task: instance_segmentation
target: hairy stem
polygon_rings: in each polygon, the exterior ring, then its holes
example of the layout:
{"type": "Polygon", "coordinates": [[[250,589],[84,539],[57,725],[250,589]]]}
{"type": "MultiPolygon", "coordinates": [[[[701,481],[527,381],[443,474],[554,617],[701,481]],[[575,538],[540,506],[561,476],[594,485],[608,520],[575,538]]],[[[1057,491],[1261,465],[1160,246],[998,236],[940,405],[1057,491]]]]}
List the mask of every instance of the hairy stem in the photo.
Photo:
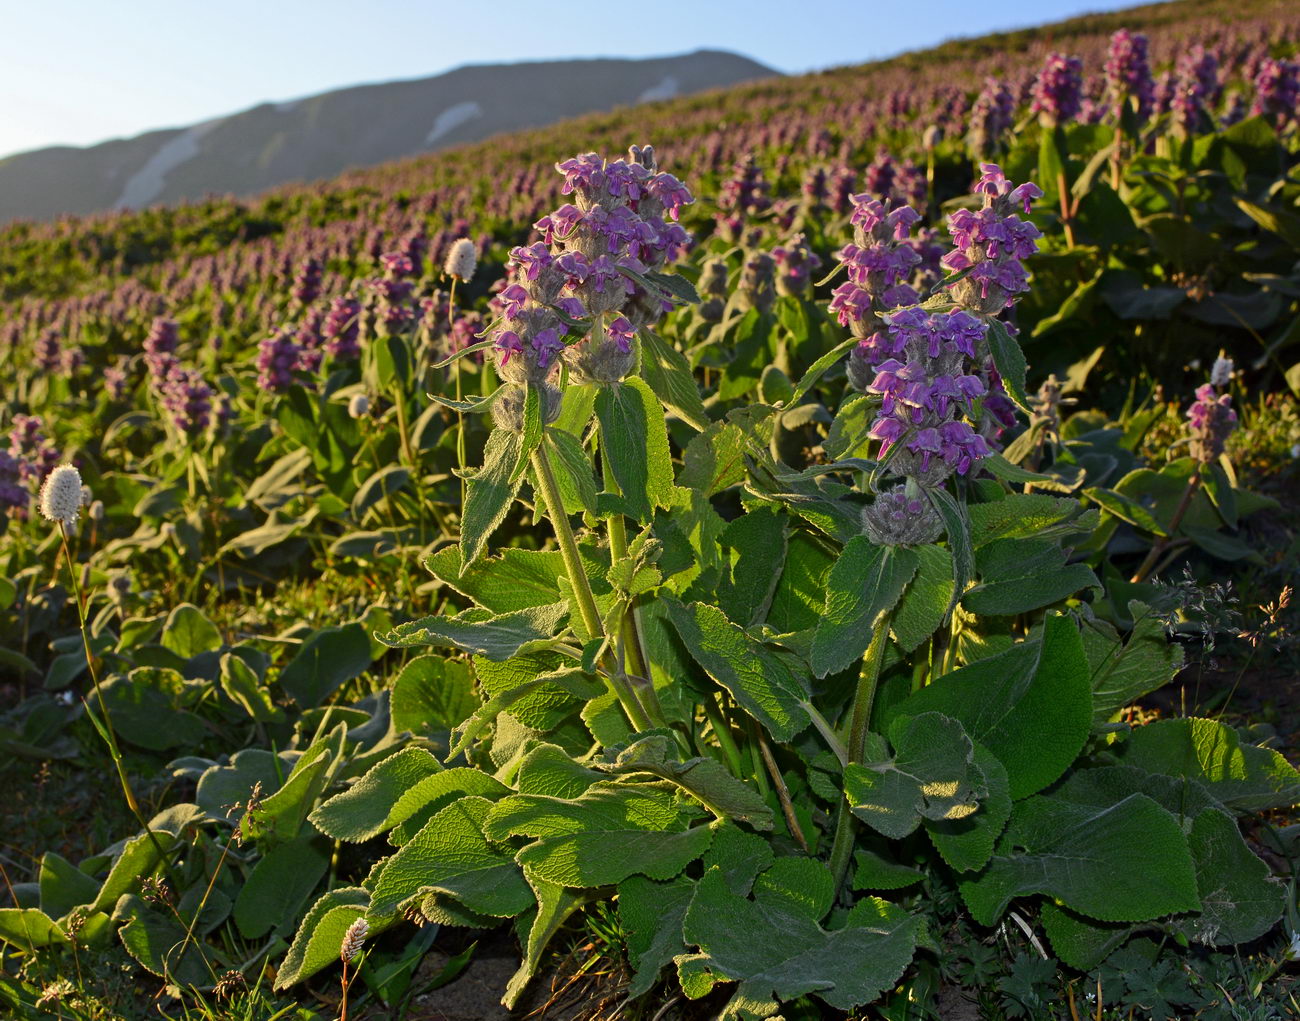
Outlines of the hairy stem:
{"type": "MultiPolygon", "coordinates": [[[[591,638],[603,638],[605,634],[600,616],[562,500],[547,450],[547,441],[545,435],[532,454],[532,465],[556,535],[568,577],[585,630],[591,638]]],[[[636,730],[650,730],[652,725],[643,707],[622,671],[616,667],[609,672],[610,685],[636,730]]]]}
{"type": "MultiPolygon", "coordinates": [[[[889,632],[891,614],[885,613],[878,619],[870,644],[864,655],[853,705],[847,746],[848,764],[861,763],[864,753],[866,740],[889,632]]],[[[830,863],[836,892],[842,888],[851,861],[857,822],[845,801],[840,802],[830,863]]]]}

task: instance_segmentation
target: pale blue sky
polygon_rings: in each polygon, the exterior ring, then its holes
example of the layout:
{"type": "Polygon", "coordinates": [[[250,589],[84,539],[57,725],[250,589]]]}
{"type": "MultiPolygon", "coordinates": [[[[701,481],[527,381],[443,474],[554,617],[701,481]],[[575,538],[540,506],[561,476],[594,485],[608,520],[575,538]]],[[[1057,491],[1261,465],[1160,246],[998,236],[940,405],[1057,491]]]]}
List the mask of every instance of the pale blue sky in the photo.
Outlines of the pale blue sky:
{"type": "Polygon", "coordinates": [[[711,47],[737,50],[785,73],[867,61],[961,36],[1042,23],[1086,12],[1131,6],[1131,0],[905,0],[898,3],[863,0],[667,0],[560,2],[556,0],[472,0],[460,3],[390,0],[350,3],[339,0],[116,0],[5,0],[0,5],[0,155],[55,144],[87,144],[156,128],[182,125],[241,110],[268,100],[286,100],[351,84],[428,76],[462,64],[588,56],[647,56],[711,47]]]}

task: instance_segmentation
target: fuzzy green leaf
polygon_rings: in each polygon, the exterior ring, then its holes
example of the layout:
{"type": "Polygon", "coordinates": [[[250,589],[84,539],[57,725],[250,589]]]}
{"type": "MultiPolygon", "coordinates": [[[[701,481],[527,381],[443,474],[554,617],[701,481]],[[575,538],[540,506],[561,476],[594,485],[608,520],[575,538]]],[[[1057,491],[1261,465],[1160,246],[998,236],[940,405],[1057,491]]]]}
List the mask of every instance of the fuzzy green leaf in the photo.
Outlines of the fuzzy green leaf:
{"type": "Polygon", "coordinates": [[[309,819],[321,832],[337,840],[352,842],[365,841],[390,828],[397,820],[390,820],[392,809],[405,791],[429,775],[440,772],[442,768],[432,754],[422,748],[412,746],[404,748],[382,760],[346,790],[325,801],[310,813],[309,819]]]}
{"type": "Polygon", "coordinates": [[[648,786],[607,783],[595,785],[575,800],[532,795],[516,795],[499,801],[488,817],[484,832],[494,841],[520,835],[537,838],[518,852],[517,861],[548,881],[571,887],[590,887],[616,884],[635,874],[666,881],[707,850],[713,830],[702,826],[690,827],[691,818],[670,791],[648,786]]]}
{"type": "Polygon", "coordinates": [[[492,535],[502,522],[522,483],[523,475],[512,478],[512,473],[520,454],[521,436],[507,429],[495,429],[489,436],[484,453],[484,463],[481,469],[467,481],[460,545],[462,564],[473,564],[484,552],[492,535]]]}
{"type": "Polygon", "coordinates": [[[820,678],[844,669],[863,656],[883,615],[893,609],[916,572],[919,561],[914,551],[905,547],[875,546],[866,536],[857,536],[844,546],[827,579],[824,609],[814,635],[810,658],[813,673],[820,678]]]}
{"type": "Polygon", "coordinates": [[[1208,945],[1222,946],[1249,942],[1266,933],[1282,916],[1287,904],[1287,892],[1283,884],[1272,876],[1268,865],[1253,853],[1241,837],[1235,821],[1217,810],[1209,809],[1199,814],[1193,823],[1188,841],[1195,864],[1201,911],[1188,918],[1176,920],[1175,926],[1191,940],[1208,945]]]}
{"type": "Polygon", "coordinates": [[[728,690],[737,703],[762,724],[778,742],[788,742],[811,722],[801,705],[809,696],[805,679],[796,677],[785,659],[750,637],[716,608],[702,603],[687,606],[671,601],[668,612],[678,633],[689,652],[714,680],[728,690]]]}
{"type": "Polygon", "coordinates": [[[304,642],[296,655],[279,675],[279,684],[304,708],[311,708],[319,705],[345,683],[363,673],[371,664],[370,642],[364,625],[358,622],[341,627],[324,628],[314,633],[304,642]]]}
{"type": "Polygon", "coordinates": [[[1163,624],[1144,603],[1129,601],[1128,608],[1134,626],[1126,641],[1121,639],[1113,626],[1098,619],[1085,621],[1081,637],[1092,673],[1094,727],[1103,724],[1119,710],[1144,695],[1169,683],[1183,666],[1183,649],[1168,639],[1163,624]]]}
{"type": "Polygon", "coordinates": [[[329,965],[339,961],[340,947],[344,936],[352,923],[365,915],[369,899],[367,891],[359,887],[342,887],[328,891],[317,900],[300,925],[290,948],[276,975],[274,989],[282,990],[313,975],[329,965]]]}
{"type": "Polygon", "coordinates": [[[628,512],[641,523],[649,523],[655,507],[666,508],[672,504],[673,470],[664,415],[658,399],[643,380],[632,377],[622,383],[601,387],[596,400],[596,413],[600,423],[603,446],[601,454],[616,480],[628,512]]]}
{"type": "Polygon", "coordinates": [[[1092,719],[1091,678],[1077,627],[1069,617],[1054,614],[1046,619],[1042,638],[1016,644],[1007,651],[977,662],[939,678],[892,709],[891,716],[915,715],[932,711],[951,716],[962,724],[971,738],[994,754],[1007,770],[1012,798],[1019,800],[1044,788],[1060,777],[1075,759],[1088,736],[1092,719]]]}
{"type": "Polygon", "coordinates": [[[417,656],[407,662],[393,684],[390,697],[390,712],[395,732],[409,731],[419,737],[435,730],[450,730],[468,718],[479,705],[479,700],[474,691],[471,671],[465,662],[432,655],[417,656]]]}
{"type": "Polygon", "coordinates": [[[325,874],[329,866],[328,843],[310,835],[303,835],[294,841],[274,848],[258,861],[240,889],[234,907],[233,918],[245,939],[258,939],[275,929],[283,929],[297,918],[305,901],[325,874]]]}
{"type": "Polygon", "coordinates": [[[932,544],[915,547],[911,550],[917,559],[918,569],[890,618],[891,634],[896,643],[906,652],[913,652],[935,632],[942,623],[951,604],[955,585],[951,553],[946,549],[932,544]]]}
{"type": "Polygon", "coordinates": [[[467,567],[461,563],[459,547],[448,546],[424,560],[424,566],[444,584],[466,596],[491,613],[498,614],[556,603],[561,597],[558,579],[564,572],[563,559],[560,551],[545,551],[506,549],[499,556],[481,559],[467,567]]]}
{"type": "Polygon", "coordinates": [[[398,626],[379,638],[384,644],[394,648],[429,646],[452,647],[496,661],[504,661],[530,647],[546,644],[556,633],[570,610],[566,601],[542,606],[536,606],[496,615],[480,610],[469,610],[455,617],[430,616],[398,626]]]}

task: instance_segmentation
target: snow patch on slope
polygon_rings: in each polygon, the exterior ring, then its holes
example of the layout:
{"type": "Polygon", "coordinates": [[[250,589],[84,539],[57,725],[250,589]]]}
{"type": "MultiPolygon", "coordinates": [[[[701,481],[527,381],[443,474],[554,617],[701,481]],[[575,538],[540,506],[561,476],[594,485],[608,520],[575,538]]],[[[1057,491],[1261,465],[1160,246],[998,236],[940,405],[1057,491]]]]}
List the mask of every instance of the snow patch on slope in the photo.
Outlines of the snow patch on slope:
{"type": "Polygon", "coordinates": [[[466,101],[454,105],[442,111],[437,117],[432,128],[426,137],[425,144],[430,145],[456,128],[467,122],[483,115],[483,109],[479,103],[474,101],[466,101]]]}
{"type": "Polygon", "coordinates": [[[164,143],[126,182],[114,208],[142,208],[161,194],[165,186],[166,174],[200,154],[199,140],[222,121],[218,119],[199,124],[192,127],[164,143]]]}
{"type": "Polygon", "coordinates": [[[639,96],[637,102],[646,102],[669,99],[678,95],[680,88],[679,80],[673,75],[667,75],[663,80],[643,91],[639,96]]]}

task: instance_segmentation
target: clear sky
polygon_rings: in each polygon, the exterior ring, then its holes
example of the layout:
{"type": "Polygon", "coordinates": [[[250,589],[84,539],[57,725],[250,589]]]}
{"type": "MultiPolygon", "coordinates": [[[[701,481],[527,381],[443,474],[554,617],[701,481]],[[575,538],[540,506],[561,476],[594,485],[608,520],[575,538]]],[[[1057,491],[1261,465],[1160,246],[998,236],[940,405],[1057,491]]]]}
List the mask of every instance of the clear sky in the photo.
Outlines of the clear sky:
{"type": "Polygon", "coordinates": [[[178,126],[245,109],[264,101],[286,100],[352,84],[428,76],[463,64],[590,56],[649,56],[713,47],[738,51],[783,72],[797,72],[860,62],[938,43],[949,38],[1042,23],[1081,13],[1132,6],[1132,0],[907,0],[897,3],[866,0],[666,0],[579,2],[552,0],[371,0],[362,4],[330,0],[3,0],[0,4],[0,155],[55,144],[88,144],[155,128],[178,126]]]}

